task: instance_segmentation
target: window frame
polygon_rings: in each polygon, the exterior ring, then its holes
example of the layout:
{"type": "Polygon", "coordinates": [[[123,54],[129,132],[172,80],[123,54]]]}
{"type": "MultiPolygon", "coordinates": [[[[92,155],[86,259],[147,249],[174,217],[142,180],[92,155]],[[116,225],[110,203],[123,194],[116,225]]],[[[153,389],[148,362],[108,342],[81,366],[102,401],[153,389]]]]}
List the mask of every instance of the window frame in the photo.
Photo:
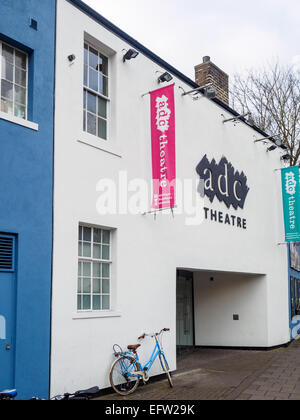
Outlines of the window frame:
{"type": "Polygon", "coordinates": [[[106,54],[98,47],[92,44],[90,41],[84,40],[83,49],[83,105],[82,109],[83,113],[83,130],[85,133],[105,142],[108,142],[110,135],[110,119],[111,97],[111,66],[110,57],[106,54]],[[99,82],[99,76],[100,74],[107,79],[107,96],[89,87],[89,82],[90,74],[89,69],[91,68],[88,61],[87,68],[87,86],[85,83],[85,53],[86,45],[88,48],[88,58],[89,60],[89,54],[90,48],[96,51],[100,55],[107,59],[107,75],[100,71],[98,71],[98,84],[99,82]],[[90,133],[87,129],[87,119],[88,113],[96,116],[96,134],[90,133]],[[96,96],[96,113],[88,111],[87,103],[88,97],[88,92],[96,96]],[[98,98],[103,99],[106,103],[106,118],[100,115],[98,111],[98,98]],[[106,138],[99,136],[99,131],[98,118],[106,122],[106,138]],[[86,91],[86,98],[84,102],[85,95],[86,91]]]}
{"type": "Polygon", "coordinates": [[[88,313],[97,314],[106,313],[112,311],[112,263],[113,265],[112,256],[112,229],[100,227],[92,225],[88,225],[80,223],[78,226],[78,237],[77,241],[78,245],[77,259],[78,263],[77,278],[76,305],[76,310],[78,314],[84,314],[88,313]],[[103,245],[109,247],[109,259],[95,258],[93,253],[94,245],[100,245],[102,250],[103,245]],[[93,296],[100,296],[100,303],[102,308],[102,296],[109,296],[109,308],[93,309],[93,296]],[[91,257],[88,257],[80,255],[79,244],[88,243],[91,245],[91,257]],[[83,269],[79,272],[79,263],[90,263],[91,271],[89,276],[83,276],[83,269]],[[91,229],[91,241],[84,241],[83,236],[84,228],[91,229]],[[90,292],[84,292],[83,283],[84,278],[90,278],[90,292]],[[90,309],[83,309],[83,296],[90,296],[90,309]],[[101,272],[99,277],[94,277],[94,263],[101,264],[100,267],[101,272]],[[94,242],[94,230],[101,230],[101,242],[94,242]],[[109,265],[109,277],[103,276],[102,265],[104,264],[109,265]],[[103,280],[109,280],[109,293],[103,293],[103,280]],[[100,292],[94,292],[94,280],[100,280],[100,292]],[[109,244],[103,243],[103,232],[109,232],[109,244]],[[78,301],[79,295],[81,299],[81,309],[79,308],[78,301]],[[81,281],[81,292],[79,289],[79,278],[81,281]],[[82,229],[82,235],[80,240],[80,229],[82,229]]]}
{"type": "Polygon", "coordinates": [[[28,121],[28,92],[29,88],[28,84],[29,76],[29,54],[7,43],[0,40],[0,111],[6,115],[11,118],[17,118],[24,121],[28,121]],[[14,56],[13,65],[13,81],[10,81],[4,78],[4,74],[2,74],[2,62],[3,58],[2,53],[3,49],[3,45],[4,45],[14,50],[13,58],[14,56]],[[1,102],[2,98],[9,100],[2,95],[2,80],[6,81],[13,84],[13,97],[12,101],[13,107],[13,112],[11,113],[6,112],[1,109],[1,102]],[[16,51],[21,53],[21,54],[25,55],[26,59],[26,82],[25,87],[21,85],[16,83],[15,76],[15,70],[16,68],[22,71],[25,70],[17,66],[15,61],[16,51]],[[25,89],[25,105],[20,103],[16,103],[15,96],[15,86],[25,89]],[[15,114],[16,105],[23,106],[25,107],[25,114],[24,118],[16,115],[15,114]]]}

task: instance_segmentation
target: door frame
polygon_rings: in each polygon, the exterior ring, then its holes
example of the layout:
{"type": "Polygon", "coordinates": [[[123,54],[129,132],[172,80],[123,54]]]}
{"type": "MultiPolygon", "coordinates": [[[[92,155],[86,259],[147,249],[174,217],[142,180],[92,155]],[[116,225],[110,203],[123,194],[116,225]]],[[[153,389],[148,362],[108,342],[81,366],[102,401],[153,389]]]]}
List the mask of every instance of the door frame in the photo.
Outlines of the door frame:
{"type": "MultiPolygon", "coordinates": [[[[11,343],[10,342],[12,349],[9,351],[12,351],[11,368],[11,375],[13,384],[11,388],[14,388],[16,384],[16,365],[17,327],[17,290],[18,286],[17,281],[17,256],[18,248],[17,250],[18,242],[18,235],[14,233],[0,232],[0,238],[8,238],[12,239],[12,264],[11,268],[0,268],[0,274],[11,275],[13,283],[12,290],[12,297],[11,295],[13,305],[12,312],[11,326],[13,333],[11,343]]],[[[6,337],[6,341],[9,339],[6,337]]],[[[7,329],[7,323],[6,326],[7,329]]]]}
{"type": "MultiPolygon", "coordinates": [[[[181,348],[186,349],[192,349],[196,347],[195,336],[195,310],[194,291],[194,272],[186,270],[178,269],[177,268],[176,279],[176,291],[177,289],[177,282],[179,275],[180,277],[184,277],[187,279],[191,279],[192,281],[192,321],[193,325],[192,329],[193,337],[193,345],[191,346],[184,346],[181,348]]],[[[177,321],[177,308],[176,310],[176,323],[177,321]]],[[[177,298],[177,291],[176,293],[176,300],[177,298]]],[[[177,349],[179,346],[176,345],[177,349]]]]}

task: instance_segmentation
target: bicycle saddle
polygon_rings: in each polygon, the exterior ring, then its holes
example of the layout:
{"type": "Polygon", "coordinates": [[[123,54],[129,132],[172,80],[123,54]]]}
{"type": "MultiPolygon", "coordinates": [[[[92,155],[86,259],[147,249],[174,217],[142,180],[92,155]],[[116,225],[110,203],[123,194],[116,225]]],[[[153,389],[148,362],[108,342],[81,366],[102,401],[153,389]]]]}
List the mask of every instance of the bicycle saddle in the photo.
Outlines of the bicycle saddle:
{"type": "Polygon", "coordinates": [[[133,350],[131,351],[136,352],[136,350],[140,347],[142,346],[139,344],[136,345],[130,345],[126,348],[128,348],[128,350],[133,350]]]}
{"type": "Polygon", "coordinates": [[[17,390],[15,389],[11,390],[5,390],[1,392],[0,393],[0,398],[15,398],[17,395],[17,390]]]}
{"type": "Polygon", "coordinates": [[[77,392],[74,394],[79,396],[82,395],[93,395],[98,394],[100,390],[99,387],[92,387],[94,388],[89,388],[91,389],[77,391],[77,392]]]}

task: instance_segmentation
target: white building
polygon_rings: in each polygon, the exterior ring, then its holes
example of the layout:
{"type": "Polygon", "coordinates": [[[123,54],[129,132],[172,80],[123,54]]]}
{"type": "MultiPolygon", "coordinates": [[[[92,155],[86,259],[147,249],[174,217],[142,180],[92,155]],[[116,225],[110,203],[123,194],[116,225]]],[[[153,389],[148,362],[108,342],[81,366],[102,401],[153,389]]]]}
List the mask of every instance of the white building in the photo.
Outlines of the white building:
{"type": "MultiPolygon", "coordinates": [[[[57,0],[57,49],[56,64],[54,234],[51,373],[51,395],[95,385],[109,387],[108,373],[112,360],[112,345],[117,343],[123,346],[134,344],[141,333],[168,327],[172,330],[163,340],[172,371],[176,369],[176,345],[183,345],[269,348],[290,342],[289,321],[288,263],[286,247],[277,245],[283,239],[283,222],[279,174],[274,171],[282,166],[280,149],[266,154],[266,146],[253,140],[263,137],[256,129],[245,123],[234,124],[223,120],[234,116],[233,112],[219,101],[212,101],[202,95],[195,102],[190,95],[182,96],[182,92],[196,88],[192,82],[78,1],[57,0]],[[198,211],[204,219],[202,224],[189,225],[186,211],[172,216],[170,211],[157,215],[107,214],[99,214],[99,180],[114,180],[118,194],[122,188],[119,184],[120,172],[126,172],[128,180],[141,179],[150,183],[152,174],[151,161],[150,98],[142,94],[159,88],[156,71],[167,71],[173,75],[175,84],[177,177],[180,183],[187,179],[199,182],[197,166],[206,155],[209,161],[215,159],[217,163],[225,156],[235,170],[246,175],[249,189],[243,209],[228,208],[216,198],[211,202],[204,197],[204,207],[199,194],[198,211]],[[133,60],[123,62],[124,51],[133,48],[141,54],[133,60]],[[97,52],[100,65],[93,71],[93,51],[97,52]],[[88,116],[89,131],[95,134],[87,133],[83,115],[88,116]],[[83,100],[87,95],[89,103],[84,107],[83,100]],[[84,74],[84,68],[89,74],[88,80],[84,74]]],[[[146,339],[140,352],[142,359],[148,356],[153,343],[146,339]]],[[[182,204],[179,194],[178,207],[182,204]]],[[[159,366],[153,373],[160,373],[159,366]]]]}

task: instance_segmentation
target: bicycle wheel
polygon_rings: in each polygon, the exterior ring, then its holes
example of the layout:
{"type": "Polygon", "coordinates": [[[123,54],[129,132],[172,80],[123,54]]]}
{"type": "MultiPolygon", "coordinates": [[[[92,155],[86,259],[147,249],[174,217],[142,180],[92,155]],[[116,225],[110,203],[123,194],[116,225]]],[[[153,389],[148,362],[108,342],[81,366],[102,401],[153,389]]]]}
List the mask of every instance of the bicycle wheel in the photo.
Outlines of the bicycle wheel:
{"type": "Polygon", "coordinates": [[[169,366],[164,354],[162,353],[159,355],[161,364],[163,369],[167,376],[168,381],[171,388],[173,388],[173,381],[171,377],[169,366]]]}
{"type": "Polygon", "coordinates": [[[133,374],[139,370],[139,365],[134,358],[126,356],[122,356],[113,363],[110,370],[110,383],[115,392],[120,395],[124,396],[129,395],[135,392],[139,384],[141,378],[130,376],[130,373],[133,374]]]}

